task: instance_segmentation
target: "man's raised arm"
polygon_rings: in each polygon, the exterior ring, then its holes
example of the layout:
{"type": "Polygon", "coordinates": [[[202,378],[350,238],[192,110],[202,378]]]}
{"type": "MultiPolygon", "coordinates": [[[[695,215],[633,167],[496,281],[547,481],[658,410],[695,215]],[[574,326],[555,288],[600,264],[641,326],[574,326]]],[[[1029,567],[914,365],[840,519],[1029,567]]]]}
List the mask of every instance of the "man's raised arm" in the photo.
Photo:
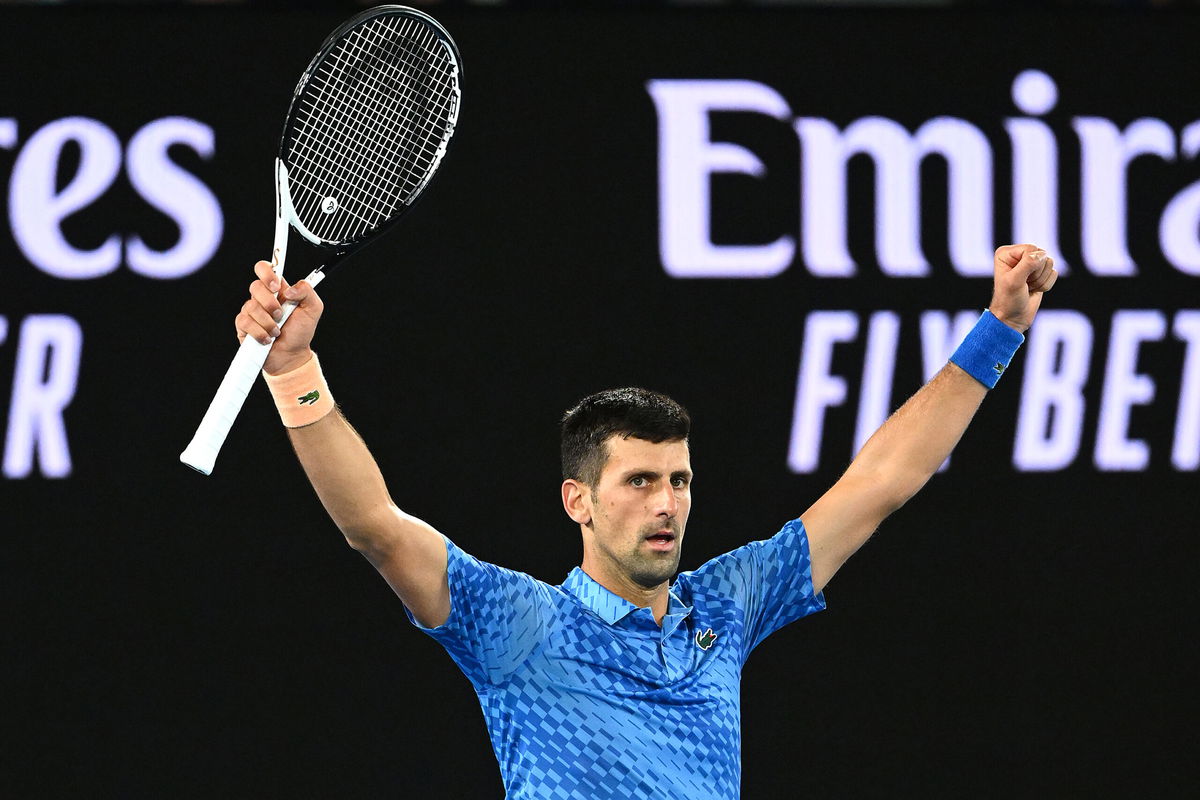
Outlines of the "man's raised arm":
{"type": "Polygon", "coordinates": [[[883,519],[915,495],[950,454],[982,402],[988,388],[1008,364],[1005,352],[1010,356],[1039,309],[1043,293],[1050,290],[1057,278],[1052,259],[1034,245],[1011,245],[996,250],[993,298],[987,313],[948,364],[900,408],[871,437],[838,482],[801,516],[809,538],[814,586],[819,592],[848,558],[871,536],[883,519]]]}
{"type": "Polygon", "coordinates": [[[314,404],[332,404],[326,387],[323,391],[308,388],[316,380],[323,386],[318,361],[309,346],[324,306],[315,291],[304,282],[292,287],[273,273],[270,263],[260,261],[254,269],[258,278],[250,287],[250,297],[235,320],[239,338],[249,335],[264,343],[275,337],[275,343],[263,368],[274,387],[305,386],[295,398],[298,426],[287,429],[299,459],[326,510],[353,548],[362,553],[378,570],[420,623],[430,628],[444,623],[450,612],[446,550],[443,538],[428,524],[400,510],[392,500],[374,459],[363,441],[335,407],[310,423],[304,414],[315,416],[314,404]],[[281,331],[276,322],[281,310],[275,291],[283,298],[299,304],[281,331]]]}

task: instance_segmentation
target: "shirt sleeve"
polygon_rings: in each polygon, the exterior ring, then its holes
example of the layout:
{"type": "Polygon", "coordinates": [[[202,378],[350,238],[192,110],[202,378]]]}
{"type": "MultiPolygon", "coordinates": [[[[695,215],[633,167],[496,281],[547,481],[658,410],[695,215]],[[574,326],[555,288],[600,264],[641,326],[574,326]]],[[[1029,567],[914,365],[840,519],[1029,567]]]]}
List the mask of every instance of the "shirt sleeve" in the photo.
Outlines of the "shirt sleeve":
{"type": "Polygon", "coordinates": [[[798,518],[788,523],[770,539],[755,541],[711,560],[692,573],[692,581],[737,603],[744,613],[743,660],[769,635],[789,623],[825,608],[824,595],[814,591],[808,539],[802,522],[798,518]]]}
{"type": "Polygon", "coordinates": [[[442,625],[432,628],[423,627],[406,608],[407,617],[418,628],[442,644],[465,675],[477,686],[494,686],[501,683],[531,655],[543,641],[548,619],[553,607],[553,588],[526,574],[502,568],[471,556],[446,538],[448,579],[451,603],[450,615],[442,625]]]}

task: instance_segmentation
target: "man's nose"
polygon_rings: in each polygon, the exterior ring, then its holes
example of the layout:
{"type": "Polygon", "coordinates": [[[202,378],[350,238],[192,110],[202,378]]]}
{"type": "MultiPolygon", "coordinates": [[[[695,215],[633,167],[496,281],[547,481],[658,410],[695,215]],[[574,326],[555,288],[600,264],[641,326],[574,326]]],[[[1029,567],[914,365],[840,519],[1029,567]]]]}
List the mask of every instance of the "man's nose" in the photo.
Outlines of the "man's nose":
{"type": "Polygon", "coordinates": [[[679,502],[674,487],[668,482],[660,493],[659,500],[659,514],[665,514],[668,518],[672,518],[677,515],[679,502]]]}

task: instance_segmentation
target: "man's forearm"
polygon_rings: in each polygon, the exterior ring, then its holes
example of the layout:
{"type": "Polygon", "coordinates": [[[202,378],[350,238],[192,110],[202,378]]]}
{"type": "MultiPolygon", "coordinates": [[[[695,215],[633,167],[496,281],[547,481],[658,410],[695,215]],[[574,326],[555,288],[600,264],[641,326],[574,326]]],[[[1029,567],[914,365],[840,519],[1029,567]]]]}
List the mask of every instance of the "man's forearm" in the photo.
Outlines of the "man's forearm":
{"type": "Polygon", "coordinates": [[[363,537],[369,537],[389,514],[392,504],[381,473],[366,444],[337,408],[313,424],[287,430],[295,451],[309,479],[326,510],[352,545],[361,550],[363,537]]]}
{"type": "Polygon", "coordinates": [[[846,560],[863,545],[883,520],[919,491],[954,448],[977,411],[987,389],[956,365],[951,362],[896,411],[872,436],[836,484],[801,516],[810,538],[813,584],[820,591],[846,560]]]}
{"type": "Polygon", "coordinates": [[[1025,339],[1019,329],[1001,320],[989,308],[954,353],[945,367],[893,415],[869,441],[856,461],[867,474],[875,476],[888,491],[886,513],[902,504],[919,490],[950,454],[977,411],[987,390],[996,385],[1025,339]]]}
{"type": "Polygon", "coordinates": [[[847,471],[847,477],[869,476],[882,493],[880,503],[895,510],[919,490],[952,452],[979,408],[987,392],[986,388],[954,363],[948,363],[941,371],[897,410],[866,443],[847,471]]]}

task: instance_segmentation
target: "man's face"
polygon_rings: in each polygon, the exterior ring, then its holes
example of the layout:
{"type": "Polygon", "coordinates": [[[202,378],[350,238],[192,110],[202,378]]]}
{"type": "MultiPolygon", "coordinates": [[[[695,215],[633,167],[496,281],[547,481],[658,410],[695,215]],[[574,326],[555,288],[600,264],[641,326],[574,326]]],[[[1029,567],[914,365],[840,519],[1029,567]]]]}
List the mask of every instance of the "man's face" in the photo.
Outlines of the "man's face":
{"type": "Polygon", "coordinates": [[[690,488],[692,476],[687,441],[681,440],[652,443],[642,439],[613,436],[606,441],[608,457],[596,486],[590,491],[591,541],[585,543],[585,569],[599,571],[602,575],[632,582],[644,588],[652,588],[669,580],[677,571],[684,532],[690,508],[690,488]]]}

